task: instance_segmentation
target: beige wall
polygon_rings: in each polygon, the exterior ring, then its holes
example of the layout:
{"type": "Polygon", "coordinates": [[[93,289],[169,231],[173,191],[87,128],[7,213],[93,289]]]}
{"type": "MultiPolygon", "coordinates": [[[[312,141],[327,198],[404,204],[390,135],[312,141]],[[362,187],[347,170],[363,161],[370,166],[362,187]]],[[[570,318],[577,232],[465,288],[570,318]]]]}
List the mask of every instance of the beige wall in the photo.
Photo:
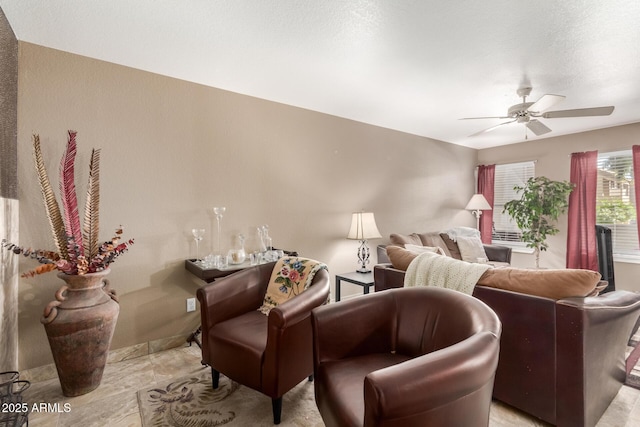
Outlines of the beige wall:
{"type": "MultiPolygon", "coordinates": [[[[473,191],[473,172],[478,153],[474,150],[219,90],[20,42],[18,122],[18,159],[21,244],[53,248],[32,163],[31,133],[39,133],[52,180],[56,181],[59,159],[64,148],[68,128],[78,130],[77,184],[82,206],[90,148],[101,148],[101,238],[106,240],[120,223],[125,226],[125,237],[136,237],[135,246],[112,266],[111,283],[120,295],[121,311],[112,349],[187,333],[199,324],[198,314],[185,312],[185,299],[194,295],[198,285],[183,268],[184,259],[195,254],[189,229],[201,224],[210,231],[215,226],[211,207],[224,204],[228,209],[223,221],[223,244],[229,248],[236,233],[246,233],[249,246],[255,245],[255,226],[268,223],[276,246],[299,251],[301,255],[326,261],[332,274],[355,270],[357,242],[345,240],[352,211],[374,211],[381,234],[439,229],[454,225],[474,226],[474,218],[463,209],[473,191]]],[[[54,273],[20,280],[20,368],[24,369],[50,363],[52,359],[40,320],[41,312],[61,283],[54,273]]],[[[344,285],[343,295],[362,293],[362,288],[344,285]]],[[[21,272],[34,265],[21,260],[21,272]]],[[[212,232],[203,247],[210,248],[212,232]]],[[[371,241],[373,246],[386,240],[371,241]]]]}
{"type": "MultiPolygon", "coordinates": [[[[556,180],[570,180],[570,154],[574,152],[592,151],[597,150],[603,152],[630,149],[632,145],[640,143],[640,123],[588,132],[533,141],[512,145],[481,150],[478,154],[479,164],[506,163],[528,160],[535,160],[536,176],[544,176],[556,180]]],[[[567,220],[566,214],[559,222],[560,233],[549,238],[550,250],[541,254],[541,266],[551,268],[564,268],[566,258],[567,220]]],[[[640,264],[625,263],[615,262],[614,269],[617,289],[640,290],[640,282],[636,279],[640,274],[640,264]]],[[[535,265],[534,256],[526,254],[514,254],[513,263],[518,266],[531,267],[535,265]]]]}

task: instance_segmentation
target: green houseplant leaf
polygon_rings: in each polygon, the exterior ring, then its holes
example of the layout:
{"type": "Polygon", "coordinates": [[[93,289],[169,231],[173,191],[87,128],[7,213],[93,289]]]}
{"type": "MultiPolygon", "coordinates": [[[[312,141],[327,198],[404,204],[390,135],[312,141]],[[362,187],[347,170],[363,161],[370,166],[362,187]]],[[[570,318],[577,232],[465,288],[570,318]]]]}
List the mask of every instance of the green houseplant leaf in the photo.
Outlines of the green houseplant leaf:
{"type": "Polygon", "coordinates": [[[556,226],[559,216],[567,212],[568,204],[568,197],[574,187],[572,183],[565,181],[553,181],[545,177],[533,177],[528,180],[524,187],[515,185],[514,190],[522,194],[520,200],[512,200],[504,204],[504,211],[512,217],[522,232],[522,240],[527,243],[527,247],[533,248],[536,256],[536,268],[539,268],[539,261],[540,251],[548,250],[547,236],[558,234],[559,230],[556,226]]]}

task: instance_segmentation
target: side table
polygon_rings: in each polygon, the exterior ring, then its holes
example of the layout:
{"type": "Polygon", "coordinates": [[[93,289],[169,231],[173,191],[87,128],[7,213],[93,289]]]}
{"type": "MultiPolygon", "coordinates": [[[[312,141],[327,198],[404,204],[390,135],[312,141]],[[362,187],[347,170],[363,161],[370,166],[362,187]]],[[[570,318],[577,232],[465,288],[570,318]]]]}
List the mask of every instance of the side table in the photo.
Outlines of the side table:
{"type": "Polygon", "coordinates": [[[364,288],[364,294],[369,294],[369,288],[374,285],[374,277],[373,272],[365,273],[353,272],[349,272],[336,275],[335,282],[336,299],[335,300],[336,302],[340,301],[341,295],[341,281],[343,281],[361,286],[364,288]]]}

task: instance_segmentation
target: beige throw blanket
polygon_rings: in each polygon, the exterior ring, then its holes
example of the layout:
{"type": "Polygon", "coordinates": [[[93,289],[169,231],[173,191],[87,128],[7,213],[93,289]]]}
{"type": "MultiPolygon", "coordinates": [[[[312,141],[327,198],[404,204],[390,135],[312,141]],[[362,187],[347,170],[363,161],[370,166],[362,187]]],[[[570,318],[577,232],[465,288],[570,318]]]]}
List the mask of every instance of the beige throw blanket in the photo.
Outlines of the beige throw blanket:
{"type": "Polygon", "coordinates": [[[478,280],[486,270],[491,266],[487,264],[481,264],[471,263],[432,253],[427,252],[419,255],[410,263],[405,275],[404,282],[404,287],[419,286],[433,286],[451,289],[471,295],[478,280]]]}

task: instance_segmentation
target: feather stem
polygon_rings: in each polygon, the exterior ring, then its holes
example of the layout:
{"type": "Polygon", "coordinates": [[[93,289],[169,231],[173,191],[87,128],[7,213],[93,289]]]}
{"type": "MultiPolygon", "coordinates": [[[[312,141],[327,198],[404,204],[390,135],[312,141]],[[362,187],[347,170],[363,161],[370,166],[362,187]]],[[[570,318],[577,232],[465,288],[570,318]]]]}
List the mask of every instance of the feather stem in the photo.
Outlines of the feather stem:
{"type": "Polygon", "coordinates": [[[99,226],[99,203],[100,199],[99,190],[99,173],[100,149],[93,149],[91,156],[89,176],[84,216],[83,233],[84,245],[85,251],[88,251],[87,259],[92,260],[98,253],[100,244],[98,240],[99,226]]]}
{"type": "Polygon", "coordinates": [[[49,180],[42,155],[39,135],[33,134],[34,159],[43,198],[43,201],[52,232],[55,245],[59,254],[65,259],[67,258],[67,241],[64,229],[64,225],[59,207],[54,193],[49,180]]]}
{"type": "Polygon", "coordinates": [[[75,184],[75,160],[77,149],[75,138],[76,136],[76,131],[68,131],[69,138],[66,150],[61,161],[59,186],[63,209],[63,217],[64,225],[68,239],[73,239],[74,251],[67,254],[71,257],[77,255],[84,255],[84,251],[82,239],[82,230],[80,224],[76,191],[75,184]]]}

